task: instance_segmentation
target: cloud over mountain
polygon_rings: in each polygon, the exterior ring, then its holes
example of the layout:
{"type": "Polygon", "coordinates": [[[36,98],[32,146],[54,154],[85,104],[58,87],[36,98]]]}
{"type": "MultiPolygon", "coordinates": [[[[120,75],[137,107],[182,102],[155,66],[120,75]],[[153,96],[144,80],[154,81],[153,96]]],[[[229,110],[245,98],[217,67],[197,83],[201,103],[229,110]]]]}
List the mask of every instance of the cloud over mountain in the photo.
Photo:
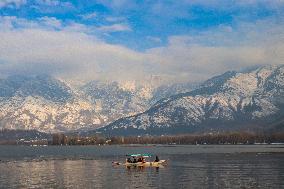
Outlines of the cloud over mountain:
{"type": "Polygon", "coordinates": [[[199,81],[228,70],[239,69],[248,66],[283,63],[284,37],[283,11],[279,10],[284,4],[268,3],[264,9],[263,4],[255,1],[248,3],[237,2],[233,8],[226,3],[218,8],[218,0],[207,3],[200,1],[182,1],[171,6],[182,9],[179,14],[171,14],[169,3],[158,2],[152,6],[126,1],[98,1],[96,5],[103,8],[89,12],[83,12],[71,2],[47,1],[40,1],[34,5],[36,11],[45,6],[68,6],[73,8],[66,10],[75,15],[68,17],[64,17],[56,11],[49,13],[42,12],[36,17],[28,17],[9,15],[0,15],[0,75],[19,74],[47,74],[74,80],[91,80],[95,79],[108,80],[134,80],[145,81],[150,75],[159,75],[166,81],[199,81]],[[140,6],[145,8],[145,17],[141,18],[136,13],[140,6]],[[141,45],[152,44],[147,49],[136,49],[130,44],[141,45]],[[257,15],[247,12],[246,9],[255,9],[257,15]],[[159,27],[164,30],[158,34],[155,27],[159,27]],[[81,16],[92,15],[92,19],[86,19],[81,16]],[[180,30],[171,27],[170,23],[175,24],[180,30]],[[154,27],[153,29],[146,29],[144,24],[148,24],[149,28],[154,27]],[[256,8],[252,5],[257,5],[262,8],[256,8]],[[130,6],[123,8],[125,4],[130,6]],[[131,42],[135,37],[135,43],[131,42]],[[228,20],[217,20],[223,18],[228,20]],[[196,25],[197,20],[200,25],[196,25]]]}

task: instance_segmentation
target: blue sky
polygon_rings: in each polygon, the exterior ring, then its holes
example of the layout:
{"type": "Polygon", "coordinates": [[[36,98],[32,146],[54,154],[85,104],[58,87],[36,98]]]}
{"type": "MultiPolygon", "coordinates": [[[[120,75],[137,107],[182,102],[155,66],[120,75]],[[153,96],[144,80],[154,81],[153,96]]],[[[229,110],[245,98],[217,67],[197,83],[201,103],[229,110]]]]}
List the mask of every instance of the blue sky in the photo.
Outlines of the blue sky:
{"type": "Polygon", "coordinates": [[[115,43],[139,50],[143,50],[152,47],[165,45],[169,36],[193,34],[208,30],[221,25],[235,28],[240,21],[253,23],[262,19],[274,17],[275,21],[282,20],[283,12],[283,4],[279,8],[276,0],[275,5],[267,6],[270,1],[257,1],[253,3],[246,4],[239,1],[167,1],[143,1],[139,0],[135,1],[120,0],[112,1],[67,1],[45,0],[32,0],[24,1],[18,0],[11,1],[7,0],[7,5],[2,7],[1,16],[14,16],[31,20],[36,20],[43,17],[50,17],[55,18],[67,24],[71,22],[75,22],[92,27],[102,27],[110,26],[104,32],[90,31],[104,40],[110,43],[115,43]],[[116,25],[118,29],[110,27],[116,25]],[[125,26],[119,29],[119,26],[125,26]]]}
{"type": "MultiPolygon", "coordinates": [[[[236,69],[257,64],[280,63],[284,60],[279,51],[274,57],[265,47],[270,45],[276,49],[283,48],[278,38],[282,38],[284,1],[280,0],[218,0],[178,0],[159,0],[155,1],[147,0],[100,0],[76,1],[40,0],[0,0],[0,22],[2,39],[6,38],[12,44],[18,44],[17,48],[22,56],[17,60],[11,56],[18,53],[14,50],[9,51],[4,49],[14,48],[6,42],[0,43],[3,52],[0,60],[5,63],[0,71],[8,73],[19,72],[44,72],[48,69],[51,74],[65,75],[69,70],[79,70],[75,67],[84,65],[89,73],[90,67],[95,71],[89,75],[102,75],[97,77],[110,78],[109,73],[113,74],[119,67],[119,73],[126,74],[128,79],[134,77],[123,71],[127,68],[134,67],[133,72],[139,72],[140,78],[150,73],[171,79],[176,78],[176,74],[182,75],[180,80],[189,80],[193,78],[201,80],[229,69],[236,69]],[[67,63],[69,54],[64,54],[69,47],[76,44],[82,49],[87,49],[74,57],[78,62],[67,63]],[[37,48],[23,42],[22,38],[29,38],[31,42],[35,44],[40,43],[46,50],[48,56],[44,57],[41,52],[24,50],[20,47],[30,49],[37,48]],[[63,52],[60,56],[52,50],[52,45],[48,44],[54,39],[54,46],[63,52]],[[100,55],[105,54],[113,55],[113,59],[100,55]],[[105,49],[103,53],[97,51],[98,47],[105,49]],[[86,63],[79,62],[83,55],[86,63]],[[212,65],[213,69],[208,69],[208,65],[212,65]],[[62,40],[61,45],[55,42],[62,40]],[[79,40],[82,44],[74,43],[79,40]],[[45,65],[47,69],[41,70],[45,65]],[[92,52],[97,55],[91,56],[92,52]],[[270,62],[271,57],[275,58],[270,62]],[[216,66],[221,68],[216,70],[216,66]],[[49,57],[58,57],[53,59],[49,57]]],[[[70,59],[73,60],[74,53],[70,53],[70,59]]]]}

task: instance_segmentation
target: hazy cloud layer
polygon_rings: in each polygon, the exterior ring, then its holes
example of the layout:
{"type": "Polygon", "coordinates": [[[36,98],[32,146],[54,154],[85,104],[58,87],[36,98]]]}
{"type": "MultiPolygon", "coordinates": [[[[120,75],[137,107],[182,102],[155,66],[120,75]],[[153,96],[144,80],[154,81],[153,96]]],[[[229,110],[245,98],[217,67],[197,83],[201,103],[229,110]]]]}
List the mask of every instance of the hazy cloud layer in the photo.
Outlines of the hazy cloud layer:
{"type": "MultiPolygon", "coordinates": [[[[1,76],[13,74],[49,74],[75,81],[86,81],[95,79],[114,80],[135,80],[144,81],[154,76],[159,76],[165,81],[175,82],[184,81],[200,81],[228,70],[239,69],[249,66],[269,64],[284,64],[284,25],[279,8],[283,7],[283,3],[279,1],[267,3],[268,8],[277,12],[276,16],[267,16],[258,18],[252,21],[240,16],[233,17],[233,24],[218,24],[200,29],[196,28],[181,34],[169,35],[163,40],[164,36],[150,35],[146,32],[144,40],[137,37],[137,43],[150,41],[157,46],[139,51],[124,45],[107,41],[102,36],[107,36],[116,33],[117,37],[127,37],[140,32],[134,26],[139,24],[128,21],[126,17],[118,14],[103,17],[108,23],[92,24],[102,15],[93,11],[89,13],[80,13],[77,17],[82,18],[84,22],[72,19],[62,19],[48,15],[30,19],[17,16],[0,16],[0,72],[1,76]]],[[[163,13],[168,13],[162,18],[183,17],[195,17],[192,13],[184,10],[177,12],[170,12],[172,5],[158,1],[149,10],[151,14],[158,17],[163,13]]],[[[128,3],[127,9],[135,9],[139,5],[134,1],[120,1],[103,1],[104,5],[119,12],[128,3]]],[[[36,9],[45,12],[44,6],[63,6],[67,8],[75,8],[71,3],[47,0],[40,0],[36,9]]],[[[174,10],[187,4],[197,4],[213,8],[221,3],[217,1],[184,1],[180,5],[174,5],[174,10]]],[[[14,4],[15,8],[25,1],[7,0],[1,2],[0,7],[8,6],[8,4],[14,4]]],[[[246,3],[237,0],[238,7],[251,5],[255,7],[260,1],[250,1],[246,3]]],[[[217,8],[222,9],[230,5],[224,5],[217,8]]]]}
{"type": "Polygon", "coordinates": [[[6,7],[13,8],[15,8],[13,7],[18,8],[23,5],[26,4],[26,0],[0,0],[0,9],[6,7]]]}
{"type": "Polygon", "coordinates": [[[129,78],[133,76],[140,77],[143,73],[144,65],[148,64],[146,61],[147,59],[143,53],[136,52],[121,46],[115,45],[110,45],[94,37],[72,29],[68,26],[61,26],[60,22],[56,22],[52,19],[43,18],[36,24],[32,22],[29,25],[27,20],[6,17],[2,19],[0,35],[0,59],[2,63],[0,67],[1,74],[38,74],[43,73],[56,75],[62,77],[71,77],[75,79],[108,79],[129,78]],[[13,27],[16,21],[19,24],[32,26],[33,27],[17,29],[13,27]]]}
{"type": "Polygon", "coordinates": [[[124,24],[114,24],[112,25],[108,25],[99,27],[98,30],[105,31],[113,32],[128,31],[132,31],[130,27],[128,25],[124,24]]]}
{"type": "Polygon", "coordinates": [[[254,24],[241,23],[235,28],[228,28],[220,27],[210,31],[202,32],[198,35],[192,36],[174,36],[169,38],[169,44],[165,47],[152,48],[146,52],[152,55],[156,56],[166,70],[170,70],[174,75],[175,73],[184,79],[188,79],[192,80],[197,79],[204,79],[210,76],[230,70],[234,70],[257,65],[274,64],[284,64],[284,56],[283,52],[284,48],[284,27],[278,23],[274,23],[269,20],[264,20],[254,24]]]}

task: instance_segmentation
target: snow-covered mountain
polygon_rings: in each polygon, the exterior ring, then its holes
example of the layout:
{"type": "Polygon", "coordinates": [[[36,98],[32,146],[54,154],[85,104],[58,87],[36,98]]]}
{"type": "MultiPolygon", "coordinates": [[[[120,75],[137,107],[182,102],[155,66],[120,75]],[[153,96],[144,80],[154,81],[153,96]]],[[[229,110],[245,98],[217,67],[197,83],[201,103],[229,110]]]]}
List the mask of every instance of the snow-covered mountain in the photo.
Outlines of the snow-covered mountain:
{"type": "Polygon", "coordinates": [[[12,76],[0,81],[0,125],[2,128],[15,129],[35,129],[41,131],[58,131],[63,130],[78,129],[83,126],[85,127],[98,124],[102,118],[96,114],[95,110],[91,103],[81,98],[76,94],[63,82],[48,76],[35,76],[31,77],[19,76],[12,76]]]}
{"type": "Polygon", "coordinates": [[[105,127],[99,129],[99,131],[110,134],[119,134],[123,135],[136,134],[157,134],[170,133],[170,134],[190,132],[208,132],[243,129],[248,130],[260,130],[268,128],[275,122],[284,121],[284,66],[266,66],[243,72],[227,72],[222,75],[215,77],[206,81],[198,88],[193,91],[179,94],[160,100],[149,109],[143,113],[118,120],[105,127]]]}
{"type": "Polygon", "coordinates": [[[110,82],[92,81],[81,88],[84,93],[87,100],[88,98],[93,104],[96,109],[96,112],[107,117],[109,121],[113,121],[120,117],[128,116],[136,114],[145,111],[149,106],[149,101],[152,97],[153,89],[151,86],[141,86],[137,87],[134,82],[131,84],[127,83],[123,85],[116,82],[110,82]]]}
{"type": "Polygon", "coordinates": [[[170,85],[163,85],[156,87],[149,84],[137,84],[134,82],[116,83],[118,82],[110,82],[92,81],[85,85],[80,89],[85,93],[85,98],[90,100],[94,105],[96,109],[96,112],[109,118],[109,120],[114,121],[120,117],[124,117],[133,115],[144,112],[146,110],[152,105],[162,98],[167,97],[183,92],[187,92],[192,90],[195,86],[195,85],[183,83],[179,83],[170,85]]]}
{"type": "MultiPolygon", "coordinates": [[[[112,82],[105,82],[93,81],[85,85],[78,88],[72,86],[62,81],[49,76],[44,76],[13,76],[0,80],[0,128],[17,129],[35,129],[40,131],[49,132],[74,130],[83,129],[92,129],[106,125],[117,119],[143,112],[150,107],[151,103],[155,102],[156,97],[156,93],[163,93],[164,90],[169,90],[170,86],[166,88],[157,89],[153,86],[149,85],[138,85],[133,82],[126,82],[122,83],[112,82]]],[[[185,85],[178,90],[174,92],[188,91],[192,90],[185,85]]],[[[168,92],[168,95],[176,94],[168,92]]]]}

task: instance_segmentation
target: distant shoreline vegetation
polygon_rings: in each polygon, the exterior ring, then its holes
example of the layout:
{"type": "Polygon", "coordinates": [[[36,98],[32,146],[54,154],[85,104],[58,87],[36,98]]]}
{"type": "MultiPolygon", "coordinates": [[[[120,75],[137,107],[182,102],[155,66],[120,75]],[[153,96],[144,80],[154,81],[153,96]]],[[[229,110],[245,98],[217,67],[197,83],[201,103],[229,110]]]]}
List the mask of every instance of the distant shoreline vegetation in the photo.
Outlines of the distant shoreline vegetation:
{"type": "Polygon", "coordinates": [[[98,134],[91,136],[81,136],[78,134],[67,134],[59,133],[49,134],[43,133],[33,130],[14,130],[2,129],[0,132],[0,145],[112,145],[135,144],[156,144],[179,145],[199,145],[222,144],[220,145],[229,144],[233,145],[244,144],[275,144],[284,143],[284,133],[266,133],[268,134],[261,133],[239,132],[214,133],[200,134],[169,135],[153,136],[148,135],[144,136],[126,136],[128,137],[120,136],[106,137],[102,135],[98,134]]]}

